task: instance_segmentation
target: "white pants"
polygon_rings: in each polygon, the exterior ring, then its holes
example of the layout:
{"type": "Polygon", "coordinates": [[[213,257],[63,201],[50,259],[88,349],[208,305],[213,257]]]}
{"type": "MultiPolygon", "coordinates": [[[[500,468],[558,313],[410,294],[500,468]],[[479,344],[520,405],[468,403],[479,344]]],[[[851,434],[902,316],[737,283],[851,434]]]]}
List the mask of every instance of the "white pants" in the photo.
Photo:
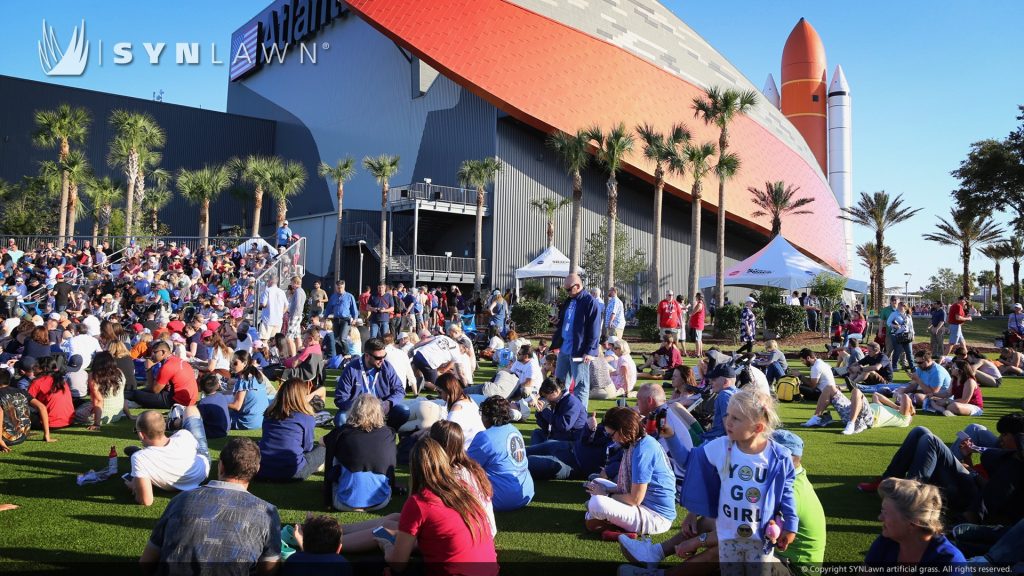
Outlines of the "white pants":
{"type": "Polygon", "coordinates": [[[630,506],[614,499],[609,496],[595,495],[590,498],[587,505],[587,519],[595,519],[604,520],[617,526],[628,532],[635,532],[639,534],[658,534],[666,532],[671,528],[673,522],[643,506],[630,506]]]}
{"type": "Polygon", "coordinates": [[[755,575],[770,576],[773,571],[773,563],[778,562],[771,551],[766,556],[763,551],[764,544],[760,539],[751,537],[739,538],[719,540],[720,573],[725,576],[738,576],[755,575]]]}

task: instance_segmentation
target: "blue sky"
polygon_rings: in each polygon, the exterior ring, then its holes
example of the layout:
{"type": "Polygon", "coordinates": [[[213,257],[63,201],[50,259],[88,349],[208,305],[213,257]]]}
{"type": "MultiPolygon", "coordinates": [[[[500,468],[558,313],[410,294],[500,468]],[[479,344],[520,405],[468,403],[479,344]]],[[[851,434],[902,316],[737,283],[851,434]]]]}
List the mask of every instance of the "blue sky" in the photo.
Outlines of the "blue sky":
{"type": "MultiPolygon", "coordinates": [[[[841,63],[851,86],[853,103],[854,192],[882,190],[903,195],[909,205],[924,208],[918,216],[888,234],[901,262],[886,272],[890,285],[902,283],[905,272],[911,272],[911,290],[922,284],[940,266],[959,267],[957,252],[920,239],[933,227],[937,215],[947,215],[952,204],[949,192],[957,186],[949,172],[957,167],[973,141],[992,137],[1003,138],[1016,124],[1017,104],[1024,104],[1024,75],[1020,74],[1019,24],[1024,21],[1024,2],[1001,0],[982,2],[945,1],[851,2],[736,0],[730,3],[665,0],[665,4],[732,62],[759,88],[770,71],[778,80],[782,48],[788,34],[800,17],[806,17],[822,38],[827,54],[829,75],[841,63]]],[[[146,98],[162,88],[166,102],[222,110],[226,106],[227,66],[210,64],[209,45],[217,42],[220,60],[227,61],[231,33],[263,8],[270,0],[238,0],[211,2],[188,0],[151,2],[46,0],[8,2],[4,34],[0,39],[0,74],[146,98]],[[65,46],[72,28],[85,18],[90,41],[104,40],[104,66],[92,61],[82,77],[48,79],[40,69],[37,46],[44,17],[65,46]],[[174,42],[200,42],[202,62],[197,67],[174,64],[174,42]],[[121,41],[135,43],[135,62],[125,67],[110,63],[112,44],[121,41]],[[160,64],[151,67],[140,44],[163,41],[169,45],[160,64]]],[[[972,270],[991,268],[991,263],[975,254],[972,270]]],[[[867,230],[854,228],[858,244],[870,240],[867,230]]],[[[855,274],[866,280],[866,272],[857,264],[855,274]]]]}

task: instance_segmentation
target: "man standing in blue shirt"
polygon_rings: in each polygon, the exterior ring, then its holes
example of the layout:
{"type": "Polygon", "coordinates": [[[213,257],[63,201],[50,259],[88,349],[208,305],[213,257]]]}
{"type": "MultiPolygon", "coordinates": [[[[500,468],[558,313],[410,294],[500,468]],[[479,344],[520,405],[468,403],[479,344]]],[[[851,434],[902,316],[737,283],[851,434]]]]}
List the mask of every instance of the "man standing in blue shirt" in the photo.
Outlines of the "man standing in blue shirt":
{"type": "Polygon", "coordinates": [[[604,310],[604,323],[608,327],[607,334],[610,337],[622,338],[625,325],[624,307],[622,302],[617,295],[617,290],[614,286],[609,288],[608,293],[608,298],[604,310]]]}
{"type": "Polygon", "coordinates": [[[325,312],[328,318],[333,318],[333,330],[336,341],[341,344],[343,356],[348,354],[349,346],[349,331],[352,320],[358,316],[358,311],[354,297],[345,291],[345,280],[336,282],[335,291],[328,299],[325,312]]]}
{"type": "Polygon", "coordinates": [[[556,378],[564,382],[568,382],[567,378],[571,378],[572,393],[578,398],[585,410],[589,401],[590,373],[590,364],[597,355],[601,328],[601,317],[598,303],[592,295],[583,289],[582,281],[578,274],[572,273],[566,277],[564,284],[568,297],[560,308],[559,321],[552,339],[552,348],[559,348],[555,374],[556,378]]]}
{"type": "Polygon", "coordinates": [[[371,338],[381,338],[390,331],[390,319],[395,310],[395,306],[393,298],[390,294],[386,293],[387,288],[385,284],[380,284],[377,289],[377,293],[369,298],[367,305],[367,309],[370,314],[370,334],[371,338]]]}
{"type": "Polygon", "coordinates": [[[397,411],[393,414],[391,410],[403,400],[405,392],[403,383],[392,365],[386,361],[385,343],[380,338],[372,338],[364,344],[363,353],[360,357],[348,363],[337,380],[335,394],[335,401],[338,411],[334,421],[336,426],[342,426],[347,420],[347,413],[358,396],[364,393],[372,394],[382,401],[384,410],[389,426],[396,428],[403,423],[395,420],[402,411],[397,411]]]}
{"type": "Polygon", "coordinates": [[[284,220],[276,232],[277,246],[279,248],[288,246],[291,240],[292,232],[288,225],[288,221],[284,220]]]}

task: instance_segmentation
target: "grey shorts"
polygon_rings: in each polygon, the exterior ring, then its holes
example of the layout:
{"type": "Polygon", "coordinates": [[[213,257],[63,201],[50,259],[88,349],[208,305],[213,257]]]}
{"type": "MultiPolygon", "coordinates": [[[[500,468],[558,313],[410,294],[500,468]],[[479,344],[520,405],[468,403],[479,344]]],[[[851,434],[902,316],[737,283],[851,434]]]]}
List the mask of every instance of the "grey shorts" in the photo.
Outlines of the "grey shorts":
{"type": "MultiPolygon", "coordinates": [[[[847,397],[840,392],[835,394],[831,400],[832,406],[836,409],[844,423],[850,422],[852,411],[852,403],[847,397]]],[[[862,427],[869,428],[873,426],[874,422],[874,415],[871,409],[867,406],[863,406],[858,416],[856,425],[858,428],[862,427]]]]}

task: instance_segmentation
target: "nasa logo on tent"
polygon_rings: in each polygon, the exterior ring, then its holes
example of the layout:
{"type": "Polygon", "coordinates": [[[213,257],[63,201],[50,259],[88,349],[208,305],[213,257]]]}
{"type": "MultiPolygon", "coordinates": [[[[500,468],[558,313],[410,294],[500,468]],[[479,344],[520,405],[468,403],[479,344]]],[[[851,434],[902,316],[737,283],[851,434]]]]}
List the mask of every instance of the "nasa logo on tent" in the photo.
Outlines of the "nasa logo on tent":
{"type": "Polygon", "coordinates": [[[731,277],[735,276],[737,276],[742,272],[739,270],[734,270],[727,275],[731,277]]]}

